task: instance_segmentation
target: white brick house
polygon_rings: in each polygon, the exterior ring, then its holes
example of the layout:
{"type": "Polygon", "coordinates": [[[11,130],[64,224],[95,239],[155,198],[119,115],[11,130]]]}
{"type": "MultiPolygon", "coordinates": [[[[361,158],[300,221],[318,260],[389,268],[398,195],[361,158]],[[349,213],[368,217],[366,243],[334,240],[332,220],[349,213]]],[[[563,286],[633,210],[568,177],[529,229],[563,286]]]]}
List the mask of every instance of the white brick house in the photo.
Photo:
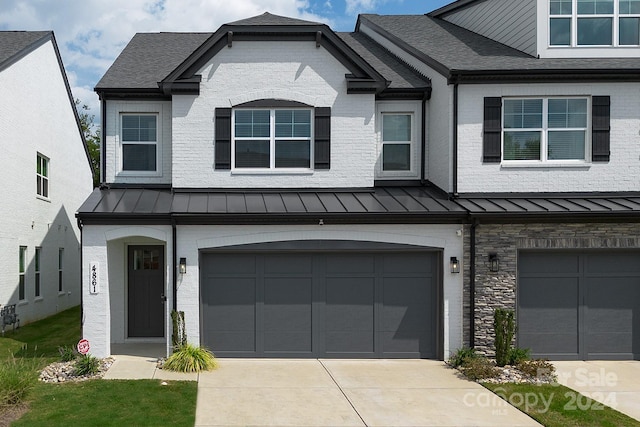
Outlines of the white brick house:
{"type": "Polygon", "coordinates": [[[73,214],[92,191],[92,172],[74,104],[53,33],[49,32],[3,32],[0,36],[0,138],[4,152],[0,159],[0,176],[4,184],[1,192],[3,201],[0,206],[0,305],[15,305],[22,325],[80,304],[80,232],[73,214]]]}
{"type": "MultiPolygon", "coordinates": [[[[638,358],[640,341],[638,290],[640,246],[638,175],[638,85],[640,60],[626,44],[632,38],[620,24],[613,25],[610,49],[586,47],[583,3],[556,17],[556,2],[529,2],[517,10],[498,0],[460,1],[423,16],[360,15],[354,33],[335,33],[324,25],[266,14],[225,25],[212,34],[170,33],[136,35],[95,88],[104,103],[103,188],[94,192],[77,214],[83,225],[85,335],[97,355],[109,355],[112,343],[163,342],[170,352],[170,311],[185,311],[188,339],[228,357],[365,357],[444,358],[465,344],[491,353],[493,308],[506,307],[516,309],[519,325],[518,344],[553,358],[638,358]],[[480,13],[499,17],[504,30],[474,28],[480,13]],[[553,45],[540,45],[539,33],[553,27],[553,45]],[[569,22],[569,40],[561,33],[569,22]],[[577,49],[589,57],[574,57],[577,49]]],[[[611,14],[599,18],[617,20],[636,17],[621,10],[619,0],[611,14]]]]}

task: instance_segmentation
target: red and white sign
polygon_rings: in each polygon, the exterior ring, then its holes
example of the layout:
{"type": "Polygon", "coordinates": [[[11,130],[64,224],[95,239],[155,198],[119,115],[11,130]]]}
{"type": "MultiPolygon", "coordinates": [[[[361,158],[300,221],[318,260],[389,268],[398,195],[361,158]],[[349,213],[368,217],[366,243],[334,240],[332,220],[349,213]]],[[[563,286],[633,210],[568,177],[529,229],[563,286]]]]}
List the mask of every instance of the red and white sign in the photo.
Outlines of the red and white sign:
{"type": "Polygon", "coordinates": [[[89,352],[90,348],[90,346],[89,341],[85,339],[81,339],[78,343],[77,345],[77,349],[80,354],[85,355],[89,352]]]}

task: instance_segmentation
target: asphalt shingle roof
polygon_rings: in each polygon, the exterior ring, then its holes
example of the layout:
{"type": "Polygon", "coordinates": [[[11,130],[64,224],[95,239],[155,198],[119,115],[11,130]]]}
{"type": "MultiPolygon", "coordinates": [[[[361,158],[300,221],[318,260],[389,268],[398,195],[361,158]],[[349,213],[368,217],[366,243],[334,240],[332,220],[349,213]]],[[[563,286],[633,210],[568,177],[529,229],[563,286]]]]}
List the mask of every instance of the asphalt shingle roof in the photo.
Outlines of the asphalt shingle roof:
{"type": "Polygon", "coordinates": [[[364,34],[360,33],[337,33],[338,36],[387,80],[390,82],[389,88],[407,89],[431,87],[427,79],[422,77],[416,72],[401,62],[394,56],[364,34]]]}
{"type": "Polygon", "coordinates": [[[184,61],[188,56],[210,37],[214,33],[138,33],[132,39],[108,70],[96,86],[96,90],[105,89],[158,89],[158,82],[162,80],[184,61]]]}
{"type": "Polygon", "coordinates": [[[25,49],[43,38],[51,35],[51,31],[0,31],[0,68],[2,68],[5,63],[25,49]]]}
{"type": "Polygon", "coordinates": [[[275,15],[266,12],[261,15],[259,15],[227,24],[233,26],[243,26],[247,25],[256,26],[283,26],[292,25],[296,26],[301,25],[312,25],[310,26],[324,25],[321,23],[275,15]]]}
{"type": "Polygon", "coordinates": [[[424,15],[384,15],[366,14],[360,16],[361,21],[368,21],[388,33],[403,41],[410,47],[422,53],[450,71],[477,71],[528,70],[551,71],[584,70],[589,69],[598,70],[602,69],[640,71],[640,58],[570,58],[566,59],[544,58],[537,58],[443,20],[424,15]]]}

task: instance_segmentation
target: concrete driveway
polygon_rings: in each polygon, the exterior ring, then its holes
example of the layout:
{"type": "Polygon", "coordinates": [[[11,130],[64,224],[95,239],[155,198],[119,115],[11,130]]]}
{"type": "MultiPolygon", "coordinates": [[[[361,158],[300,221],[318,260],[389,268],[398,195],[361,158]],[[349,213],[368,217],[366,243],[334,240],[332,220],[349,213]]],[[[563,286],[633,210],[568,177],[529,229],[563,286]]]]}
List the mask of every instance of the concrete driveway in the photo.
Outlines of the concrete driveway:
{"type": "MultiPolygon", "coordinates": [[[[640,421],[640,361],[553,361],[558,375],[558,382],[579,392],[584,395],[613,408],[640,421]]],[[[580,401],[576,401],[576,406],[581,405],[580,401]]],[[[598,406],[589,409],[598,410],[598,406]]]]}
{"type": "Polygon", "coordinates": [[[536,422],[479,385],[460,378],[440,361],[424,360],[300,360],[275,359],[219,359],[218,370],[199,374],[196,419],[196,426],[390,426],[538,426],[536,422]]]}

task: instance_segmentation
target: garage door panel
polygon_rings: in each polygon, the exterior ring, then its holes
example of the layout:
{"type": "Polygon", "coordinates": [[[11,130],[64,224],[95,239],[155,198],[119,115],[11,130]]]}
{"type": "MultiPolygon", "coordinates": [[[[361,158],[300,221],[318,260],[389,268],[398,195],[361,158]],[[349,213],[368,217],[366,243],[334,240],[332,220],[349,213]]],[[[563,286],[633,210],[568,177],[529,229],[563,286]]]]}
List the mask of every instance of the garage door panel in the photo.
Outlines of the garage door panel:
{"type": "Polygon", "coordinates": [[[312,270],[312,257],[308,255],[279,254],[277,255],[265,255],[264,271],[266,275],[273,274],[279,274],[286,273],[287,275],[306,274],[311,274],[312,270]]]}
{"type": "Polygon", "coordinates": [[[606,274],[612,276],[624,275],[626,273],[632,273],[636,276],[640,275],[640,254],[619,252],[604,253],[600,252],[592,254],[586,254],[585,270],[587,274],[606,274]]]}
{"type": "Polygon", "coordinates": [[[311,327],[312,284],[310,279],[274,278],[265,278],[264,327],[265,331],[276,331],[281,330],[300,331],[310,333],[311,327]]]}
{"type": "Polygon", "coordinates": [[[530,275],[553,275],[554,273],[569,274],[573,273],[578,274],[580,267],[580,260],[578,254],[564,253],[555,253],[551,256],[547,253],[542,252],[540,253],[528,253],[519,259],[518,265],[518,269],[521,274],[530,275]]]}
{"type": "Polygon", "coordinates": [[[343,331],[335,330],[333,331],[327,330],[325,344],[326,352],[334,355],[339,354],[363,353],[363,357],[367,354],[373,354],[375,350],[374,345],[374,334],[373,330],[368,329],[366,330],[361,330],[343,331]]]}
{"type": "Polygon", "coordinates": [[[222,276],[229,274],[255,274],[256,268],[256,258],[254,255],[240,254],[222,254],[215,257],[207,257],[206,262],[206,266],[207,272],[222,276]]]}
{"type": "Polygon", "coordinates": [[[265,352],[270,352],[277,353],[288,352],[297,353],[301,352],[312,353],[311,333],[307,332],[283,331],[278,331],[276,332],[264,332],[264,346],[265,352]]]}
{"type": "Polygon", "coordinates": [[[579,351],[579,344],[577,332],[569,333],[563,333],[559,332],[553,333],[541,333],[529,332],[518,334],[518,347],[531,349],[533,357],[549,357],[549,355],[556,354],[578,355],[579,351]]]}
{"type": "Polygon", "coordinates": [[[385,255],[383,258],[383,270],[385,274],[397,273],[426,275],[433,273],[433,264],[429,255],[419,254],[402,253],[398,254],[385,255]]]}
{"type": "Polygon", "coordinates": [[[373,255],[366,255],[343,254],[341,255],[327,255],[325,261],[326,274],[329,276],[336,275],[363,274],[372,275],[375,271],[375,260],[373,255]]]}
{"type": "Polygon", "coordinates": [[[374,325],[374,290],[375,283],[374,279],[362,278],[326,278],[326,290],[325,323],[327,333],[339,331],[373,331],[374,325]]]}
{"type": "Polygon", "coordinates": [[[434,350],[432,344],[432,335],[427,331],[415,330],[411,331],[405,330],[401,332],[382,332],[380,335],[382,343],[383,352],[399,354],[406,353],[413,353],[415,357],[434,357],[434,350]]]}
{"type": "Polygon", "coordinates": [[[203,289],[203,299],[208,303],[204,305],[203,309],[212,326],[217,330],[232,331],[236,331],[253,330],[255,323],[256,285],[255,279],[241,278],[216,278],[212,280],[211,284],[203,289]]]}
{"type": "Polygon", "coordinates": [[[213,349],[214,353],[218,354],[221,352],[255,352],[256,350],[255,333],[238,331],[224,332],[216,330],[210,330],[204,329],[204,344],[208,349],[213,349]]]}

